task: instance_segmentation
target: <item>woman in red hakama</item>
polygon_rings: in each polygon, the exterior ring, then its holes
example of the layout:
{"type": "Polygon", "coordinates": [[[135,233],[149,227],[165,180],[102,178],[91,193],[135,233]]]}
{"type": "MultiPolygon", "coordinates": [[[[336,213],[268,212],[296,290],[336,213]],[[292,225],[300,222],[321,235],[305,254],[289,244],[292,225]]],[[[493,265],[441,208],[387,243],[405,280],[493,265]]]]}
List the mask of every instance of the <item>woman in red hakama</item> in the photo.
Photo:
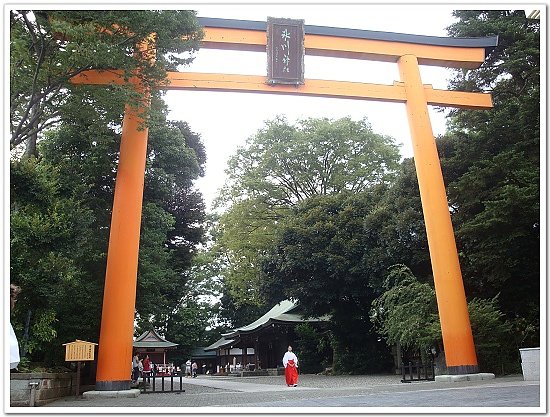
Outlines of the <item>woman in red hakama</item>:
{"type": "Polygon", "coordinates": [[[287,386],[292,387],[296,387],[298,380],[298,359],[296,355],[292,351],[292,347],[289,345],[288,349],[283,358],[283,364],[285,368],[285,377],[287,386]]]}

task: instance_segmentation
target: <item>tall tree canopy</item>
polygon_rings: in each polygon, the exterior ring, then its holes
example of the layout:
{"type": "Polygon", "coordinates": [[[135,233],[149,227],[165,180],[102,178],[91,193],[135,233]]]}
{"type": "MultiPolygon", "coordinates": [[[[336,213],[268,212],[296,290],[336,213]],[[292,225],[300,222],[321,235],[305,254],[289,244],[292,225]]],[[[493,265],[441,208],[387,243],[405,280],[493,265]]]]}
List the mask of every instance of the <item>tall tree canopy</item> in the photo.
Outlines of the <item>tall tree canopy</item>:
{"type": "Polygon", "coordinates": [[[139,103],[139,98],[131,88],[123,87],[98,88],[71,86],[69,79],[85,70],[94,69],[106,70],[117,69],[122,70],[126,78],[135,75],[135,70],[140,67],[140,75],[146,84],[156,86],[162,81],[166,70],[175,70],[178,66],[189,62],[191,56],[183,54],[197,49],[202,33],[193,11],[127,10],[10,10],[10,144],[12,148],[26,142],[28,154],[36,154],[36,140],[39,133],[59,122],[64,107],[73,104],[72,112],[80,112],[74,103],[93,104],[103,110],[98,112],[105,125],[110,122],[119,123],[123,105],[129,98],[139,103]],[[135,45],[153,33],[155,34],[157,53],[155,63],[145,62],[143,55],[134,53],[135,45]]]}
{"type": "Polygon", "coordinates": [[[378,338],[369,322],[369,310],[372,300],[378,295],[385,273],[384,264],[390,261],[378,246],[379,236],[376,231],[365,226],[365,218],[375,210],[384,193],[384,186],[358,194],[345,193],[311,198],[296,207],[283,226],[275,246],[262,263],[264,275],[262,290],[271,297],[272,302],[287,298],[298,299],[305,313],[312,316],[331,315],[330,328],[334,336],[333,344],[335,368],[341,372],[371,372],[389,370],[391,360],[383,344],[378,343],[378,338]]]}
{"type": "Polygon", "coordinates": [[[398,148],[389,137],[375,133],[366,119],[354,121],[348,117],[337,120],[311,118],[299,121],[295,125],[289,124],[285,118],[280,116],[267,122],[264,128],[248,139],[244,147],[240,148],[229,160],[227,173],[229,178],[227,187],[226,198],[240,200],[253,198],[275,205],[291,206],[310,197],[337,193],[345,191],[360,192],[372,185],[388,181],[396,168],[399,157],[398,148]]]}
{"type": "MultiPolygon", "coordinates": [[[[63,123],[39,144],[41,158],[12,161],[11,240],[11,280],[23,288],[15,318],[15,328],[22,333],[27,311],[32,311],[34,327],[39,320],[50,333],[33,329],[30,333],[31,347],[37,346],[33,359],[59,360],[60,344],[76,338],[94,340],[98,339],[108,239],[119,142],[119,135],[108,127],[98,130],[94,120],[87,125],[80,119],[78,124],[63,123]],[[43,334],[49,335],[52,345],[42,344],[46,339],[43,334]]],[[[139,259],[136,307],[138,331],[154,327],[167,335],[174,322],[174,315],[182,316],[181,309],[187,307],[184,318],[206,309],[197,298],[197,283],[191,280],[189,273],[197,245],[203,241],[204,204],[199,193],[193,189],[193,180],[199,176],[205,161],[200,138],[184,123],[171,123],[164,121],[163,125],[151,126],[148,147],[139,259]]],[[[176,323],[204,330],[203,318],[185,323],[176,323]]]]}
{"type": "MultiPolygon", "coordinates": [[[[491,10],[455,11],[459,21],[449,28],[450,35],[465,37],[499,35],[499,43],[479,69],[457,73],[451,85],[460,89],[491,92],[495,108],[487,111],[455,110],[450,115],[448,133],[438,141],[444,175],[448,183],[448,190],[467,293],[472,297],[491,298],[500,293],[499,300],[502,311],[509,317],[519,317],[537,327],[540,301],[540,99],[540,20],[526,19],[524,11],[491,10]]],[[[538,344],[536,332],[527,343],[538,344]]]]}
{"type": "Polygon", "coordinates": [[[225,302],[241,307],[248,306],[265,307],[265,297],[260,290],[261,278],[261,259],[273,246],[277,231],[283,225],[293,206],[314,197],[342,193],[356,193],[378,184],[387,183],[393,176],[398,165],[399,153],[391,138],[373,132],[366,119],[355,121],[347,117],[338,120],[320,119],[309,119],[300,121],[293,125],[280,116],[270,121],[230,158],[227,171],[229,178],[221,201],[231,205],[219,220],[216,244],[213,250],[223,259],[222,273],[226,284],[225,302]]]}

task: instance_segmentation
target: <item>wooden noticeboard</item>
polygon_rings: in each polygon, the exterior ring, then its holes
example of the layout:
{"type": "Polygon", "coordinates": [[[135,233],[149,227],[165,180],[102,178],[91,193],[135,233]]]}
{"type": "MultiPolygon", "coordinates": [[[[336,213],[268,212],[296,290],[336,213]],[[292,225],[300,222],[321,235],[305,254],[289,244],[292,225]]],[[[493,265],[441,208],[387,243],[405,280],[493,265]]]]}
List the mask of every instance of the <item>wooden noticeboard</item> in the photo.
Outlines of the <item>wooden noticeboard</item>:
{"type": "Polygon", "coordinates": [[[78,339],[74,342],[63,344],[66,348],[65,355],[65,361],[75,362],[82,361],[94,361],[94,356],[96,343],[79,340],[78,339]]]}
{"type": "Polygon", "coordinates": [[[89,342],[77,339],[73,342],[62,344],[66,347],[65,356],[65,361],[70,362],[77,362],[76,389],[76,396],[79,397],[80,385],[80,361],[93,361],[95,356],[95,346],[97,346],[97,343],[89,342]]]}

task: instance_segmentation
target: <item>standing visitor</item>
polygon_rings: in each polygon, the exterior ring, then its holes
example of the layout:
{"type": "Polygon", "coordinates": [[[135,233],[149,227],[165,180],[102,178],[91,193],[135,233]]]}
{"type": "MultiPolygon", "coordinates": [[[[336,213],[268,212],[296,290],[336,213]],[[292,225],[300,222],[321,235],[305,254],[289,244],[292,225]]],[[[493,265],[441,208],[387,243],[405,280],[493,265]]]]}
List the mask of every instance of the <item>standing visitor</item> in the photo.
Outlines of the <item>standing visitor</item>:
{"type": "Polygon", "coordinates": [[[141,358],[138,363],[138,379],[140,376],[143,377],[143,361],[141,358]]]}
{"type": "Polygon", "coordinates": [[[151,363],[150,359],[148,355],[147,354],[145,358],[143,361],[143,373],[149,376],[149,375],[151,371],[151,363]]]}
{"type": "Polygon", "coordinates": [[[143,376],[144,382],[146,378],[148,382],[149,380],[150,382],[151,370],[151,363],[150,359],[148,355],[147,354],[145,358],[143,361],[143,376]]]}
{"type": "Polygon", "coordinates": [[[292,347],[288,345],[288,349],[283,358],[283,364],[285,368],[285,377],[287,386],[292,387],[296,387],[298,380],[298,370],[297,372],[298,364],[298,359],[296,355],[292,351],[292,347]]]}
{"type": "Polygon", "coordinates": [[[186,377],[187,377],[191,376],[191,366],[192,364],[190,359],[189,358],[186,362],[186,377]]]}
{"type": "MultiPolygon", "coordinates": [[[[19,346],[16,336],[10,321],[10,369],[16,369],[20,361],[19,346]]],[[[17,296],[21,291],[20,287],[10,283],[10,313],[14,309],[17,296]]]]}
{"type": "Polygon", "coordinates": [[[197,373],[198,367],[197,363],[194,361],[193,360],[192,367],[192,377],[195,378],[197,377],[197,373]]]}
{"type": "Polygon", "coordinates": [[[137,382],[139,375],[139,368],[140,362],[138,354],[136,353],[133,358],[132,361],[133,374],[132,377],[132,382],[135,383],[137,382]]]}

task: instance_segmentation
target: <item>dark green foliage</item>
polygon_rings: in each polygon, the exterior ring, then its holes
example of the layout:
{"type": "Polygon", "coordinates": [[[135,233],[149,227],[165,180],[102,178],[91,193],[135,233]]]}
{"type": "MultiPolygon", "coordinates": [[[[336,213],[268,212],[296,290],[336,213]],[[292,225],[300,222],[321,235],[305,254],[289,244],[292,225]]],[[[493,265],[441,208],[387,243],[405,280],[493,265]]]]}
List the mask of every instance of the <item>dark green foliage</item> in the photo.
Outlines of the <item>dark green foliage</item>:
{"type": "Polygon", "coordinates": [[[334,337],[334,359],[336,372],[350,373],[373,372],[387,370],[391,361],[384,345],[379,343],[368,320],[369,309],[382,279],[380,262],[388,262],[376,249],[377,241],[366,237],[369,230],[364,227],[364,219],[380,199],[380,189],[356,195],[341,194],[308,199],[294,210],[281,234],[275,250],[263,263],[264,278],[263,290],[274,302],[277,297],[298,299],[305,313],[312,316],[331,315],[330,329],[334,337]],[[344,354],[346,361],[339,359],[344,354]]]}
{"type": "MultiPolygon", "coordinates": [[[[99,120],[105,125],[119,122],[124,103],[131,100],[135,106],[142,102],[143,97],[136,93],[131,86],[91,87],[70,85],[69,78],[86,70],[93,69],[107,70],[118,69],[122,71],[126,80],[135,73],[136,68],[140,68],[140,75],[146,84],[156,87],[163,82],[166,70],[175,70],[180,65],[187,64],[191,59],[187,52],[197,50],[202,33],[193,11],[161,10],[11,10],[10,15],[10,108],[11,147],[27,142],[36,147],[37,135],[68,116],[73,119],[92,105],[99,120]],[[151,34],[156,33],[156,61],[152,65],[144,55],[135,53],[135,45],[151,34]]],[[[160,91],[153,89],[152,94],[159,96],[160,91]]],[[[37,155],[34,149],[30,154],[37,155]]]]}
{"type": "MultiPolygon", "coordinates": [[[[32,310],[29,348],[34,349],[33,358],[59,362],[62,357],[62,343],[78,338],[97,342],[98,338],[111,211],[118,154],[119,136],[113,131],[83,118],[76,123],[65,123],[39,144],[41,160],[30,159],[12,163],[11,227],[12,281],[23,288],[14,319],[18,335],[22,333],[27,311],[32,310]]],[[[152,326],[166,334],[180,335],[177,330],[166,333],[173,326],[189,325],[198,333],[205,330],[205,306],[199,302],[182,304],[189,297],[196,297],[187,273],[190,268],[196,245],[202,241],[203,232],[204,206],[198,193],[192,189],[193,180],[200,174],[204,158],[199,137],[184,124],[151,126],[143,206],[136,306],[137,333],[152,326]],[[171,318],[174,314],[191,321],[184,323],[171,318]],[[188,141],[194,148],[187,146],[188,141]]],[[[197,343],[197,337],[187,338],[192,343],[197,343]]]]}
{"type": "Polygon", "coordinates": [[[322,371],[327,367],[332,366],[332,361],[330,349],[330,340],[326,331],[318,330],[308,323],[303,323],[296,326],[294,330],[297,337],[293,350],[299,357],[299,365],[300,373],[318,373],[322,371]]]}
{"type": "Polygon", "coordinates": [[[49,361],[55,360],[62,349],[61,343],[76,337],[83,339],[96,339],[99,330],[97,317],[101,306],[97,301],[100,290],[81,265],[88,263],[88,256],[94,241],[88,238],[94,219],[93,212],[74,196],[63,195],[59,171],[48,165],[41,164],[32,158],[24,161],[11,163],[11,185],[10,252],[10,281],[23,289],[19,296],[12,322],[24,349],[35,357],[39,356],[49,361]],[[27,315],[31,311],[30,337],[27,342],[22,338],[27,315]]]}
{"type": "Polygon", "coordinates": [[[333,372],[336,374],[361,374],[388,373],[393,371],[393,359],[388,348],[381,338],[373,331],[372,327],[368,322],[368,318],[358,317],[353,317],[341,326],[332,328],[333,335],[333,372]]]}
{"type": "MultiPolygon", "coordinates": [[[[492,51],[480,69],[457,73],[452,85],[460,89],[492,92],[495,108],[487,111],[456,110],[451,113],[450,130],[438,143],[444,175],[448,184],[448,192],[459,250],[466,292],[469,297],[492,298],[499,294],[498,305],[509,320],[523,320],[525,329],[538,328],[540,281],[540,92],[540,21],[527,19],[523,11],[489,10],[455,11],[460,20],[448,29],[453,36],[474,36],[499,35],[499,46],[492,51]]],[[[519,338],[527,347],[539,346],[538,333],[529,330],[519,338]]]]}
{"type": "Polygon", "coordinates": [[[247,325],[253,322],[267,312],[274,305],[268,305],[268,304],[259,306],[246,303],[240,303],[233,298],[228,291],[223,291],[223,294],[220,300],[220,318],[224,325],[231,328],[235,328],[247,325]]]}
{"type": "Polygon", "coordinates": [[[516,373],[521,371],[518,360],[517,342],[512,336],[512,326],[510,322],[506,321],[504,314],[498,309],[498,295],[492,299],[486,300],[476,298],[472,299],[468,304],[470,318],[478,360],[478,364],[481,372],[491,372],[497,374],[516,373]]]}
{"type": "Polygon", "coordinates": [[[389,270],[384,283],[385,292],[379,297],[373,301],[370,316],[378,331],[385,339],[389,346],[398,344],[405,349],[423,352],[435,345],[441,338],[440,322],[437,313],[437,307],[434,289],[426,283],[419,283],[408,267],[401,265],[393,265],[389,270]]]}
{"type": "Polygon", "coordinates": [[[201,302],[195,297],[188,297],[181,305],[175,313],[171,314],[167,324],[168,331],[165,335],[167,339],[175,342],[179,344],[177,353],[182,361],[176,363],[182,363],[186,361],[194,348],[198,346],[204,346],[203,342],[204,340],[211,313],[209,306],[201,302]]]}

